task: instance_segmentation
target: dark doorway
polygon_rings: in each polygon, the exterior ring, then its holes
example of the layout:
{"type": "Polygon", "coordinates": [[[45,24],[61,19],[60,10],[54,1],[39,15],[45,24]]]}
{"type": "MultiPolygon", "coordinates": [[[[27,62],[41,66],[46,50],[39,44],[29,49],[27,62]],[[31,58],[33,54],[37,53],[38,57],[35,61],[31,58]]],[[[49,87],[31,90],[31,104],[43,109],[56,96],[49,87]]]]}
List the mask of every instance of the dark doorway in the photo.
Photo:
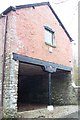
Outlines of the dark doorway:
{"type": "Polygon", "coordinates": [[[47,106],[48,100],[48,73],[43,71],[42,67],[40,66],[38,66],[30,64],[22,63],[20,61],[19,68],[18,84],[18,109],[19,111],[30,110],[37,108],[42,108],[43,106],[47,106]]]}
{"type": "MultiPolygon", "coordinates": [[[[40,105],[46,105],[47,107],[49,100],[49,96],[51,100],[52,105],[60,105],[71,104],[74,100],[75,102],[75,94],[71,85],[72,79],[71,71],[71,67],[69,67],[62,65],[49,62],[40,60],[39,59],[35,59],[30,57],[20,55],[13,53],[14,60],[22,61],[20,62],[19,63],[19,67],[18,84],[18,101],[17,106],[18,104],[18,111],[20,107],[20,106],[24,104],[24,107],[27,108],[20,111],[29,110],[31,109],[27,106],[25,105],[32,105],[37,104],[39,107],[40,109],[40,105]],[[50,96],[48,87],[49,89],[49,80],[51,80],[51,89],[50,88],[51,94],[51,98],[50,96]],[[54,70],[55,68],[56,70],[56,71],[54,70]],[[40,67],[43,66],[45,67],[40,67]],[[43,68],[45,69],[42,69],[43,68]],[[52,74],[49,74],[50,73],[52,74]]],[[[30,108],[33,109],[34,109],[34,106],[30,108]]]]}

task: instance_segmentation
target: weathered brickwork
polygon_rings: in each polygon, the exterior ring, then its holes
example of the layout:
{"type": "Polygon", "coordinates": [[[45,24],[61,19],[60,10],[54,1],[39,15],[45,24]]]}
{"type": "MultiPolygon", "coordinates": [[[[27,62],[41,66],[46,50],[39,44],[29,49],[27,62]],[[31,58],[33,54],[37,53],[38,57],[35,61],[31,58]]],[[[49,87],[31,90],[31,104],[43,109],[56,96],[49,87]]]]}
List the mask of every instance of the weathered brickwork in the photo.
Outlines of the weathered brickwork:
{"type": "MultiPolygon", "coordinates": [[[[47,5],[43,6],[39,6],[34,9],[33,8],[33,7],[30,8],[20,9],[13,12],[13,11],[7,14],[8,18],[7,24],[6,39],[6,45],[5,58],[5,62],[4,71],[5,69],[4,77],[4,81],[3,86],[4,84],[3,95],[3,113],[5,118],[12,118],[16,117],[17,113],[17,101],[18,93],[17,95],[18,85],[18,73],[19,61],[14,61],[13,58],[13,52],[19,54],[46,61],[53,62],[59,64],[65,65],[71,67],[72,65],[72,54],[71,43],[69,39],[64,31],[51,11],[47,5]],[[52,53],[49,52],[49,48],[52,46],[49,46],[45,44],[44,32],[44,25],[46,25],[52,28],[55,32],[56,48],[52,47],[52,52],[52,53]]],[[[4,25],[5,19],[5,17],[4,17],[0,19],[0,63],[0,104],[1,106],[2,80],[2,75],[3,53],[4,39],[5,23],[4,25]]],[[[71,93],[72,89],[68,83],[67,83],[68,76],[67,78],[64,74],[63,80],[61,83],[62,87],[60,87],[58,82],[59,78],[58,79],[54,77],[55,81],[53,80],[56,83],[53,83],[53,85],[58,86],[60,90],[58,91],[57,88],[55,88],[53,87],[53,92],[59,92],[62,96],[66,95],[65,94],[64,92],[62,93],[60,93],[62,90],[62,88],[63,86],[69,87],[69,89],[67,92],[68,96],[69,96],[68,92],[71,93]],[[64,83],[65,76],[66,78],[65,82],[64,83]]],[[[58,101],[62,104],[66,100],[63,98],[63,102],[61,99],[61,98],[54,96],[55,101],[61,100],[62,101],[58,101]]],[[[69,101],[69,97],[67,98],[69,101]]],[[[58,93],[57,94],[53,93],[54,94],[57,95],[58,93]]]]}
{"type": "Polygon", "coordinates": [[[29,56],[35,58],[41,59],[47,61],[56,62],[54,63],[62,64],[67,66],[71,66],[72,58],[71,42],[57,20],[54,16],[50,9],[49,10],[48,6],[42,6],[38,7],[34,8],[36,9],[30,8],[28,8],[17,10],[15,14],[16,16],[16,29],[18,40],[23,44],[19,45],[18,43],[18,54],[23,54],[21,55],[29,56]],[[44,25],[46,25],[53,29],[55,32],[56,48],[53,48],[52,46],[52,53],[49,53],[49,50],[50,46],[46,45],[45,42],[45,35],[44,25]]]}

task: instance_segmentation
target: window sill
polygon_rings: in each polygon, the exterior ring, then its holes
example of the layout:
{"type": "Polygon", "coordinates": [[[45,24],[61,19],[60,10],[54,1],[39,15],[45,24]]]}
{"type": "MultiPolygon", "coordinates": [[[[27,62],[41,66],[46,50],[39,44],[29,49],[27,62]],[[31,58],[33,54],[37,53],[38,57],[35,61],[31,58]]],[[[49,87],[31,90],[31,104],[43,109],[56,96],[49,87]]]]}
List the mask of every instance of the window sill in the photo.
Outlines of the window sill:
{"type": "Polygon", "coordinates": [[[56,45],[52,45],[46,42],[45,43],[45,44],[54,48],[56,48],[56,45]]]}

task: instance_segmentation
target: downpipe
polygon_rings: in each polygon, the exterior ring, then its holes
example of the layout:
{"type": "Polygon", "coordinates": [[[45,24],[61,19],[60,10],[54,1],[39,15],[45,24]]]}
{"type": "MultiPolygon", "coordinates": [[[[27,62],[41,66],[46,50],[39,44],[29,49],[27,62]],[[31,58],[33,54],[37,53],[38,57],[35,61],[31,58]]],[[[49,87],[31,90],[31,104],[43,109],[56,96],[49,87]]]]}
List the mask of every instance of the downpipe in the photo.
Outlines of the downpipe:
{"type": "Polygon", "coordinates": [[[6,43],[7,31],[7,26],[8,16],[7,15],[3,15],[2,13],[2,17],[5,17],[5,21],[4,25],[5,25],[4,37],[4,41],[3,45],[4,43],[3,48],[3,59],[2,72],[2,96],[1,103],[3,107],[3,96],[4,84],[4,79],[5,73],[4,75],[5,71],[5,66],[6,54],[6,43]]]}

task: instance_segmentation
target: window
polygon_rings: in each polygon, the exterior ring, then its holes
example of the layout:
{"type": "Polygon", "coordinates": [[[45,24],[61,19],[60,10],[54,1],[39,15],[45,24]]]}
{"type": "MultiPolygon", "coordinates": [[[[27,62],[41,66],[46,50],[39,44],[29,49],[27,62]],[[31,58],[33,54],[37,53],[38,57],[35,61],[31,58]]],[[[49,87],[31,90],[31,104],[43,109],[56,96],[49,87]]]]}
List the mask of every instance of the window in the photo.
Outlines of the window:
{"type": "Polygon", "coordinates": [[[51,45],[51,46],[55,46],[55,35],[54,31],[50,28],[46,26],[44,26],[45,30],[45,43],[51,45]]]}

